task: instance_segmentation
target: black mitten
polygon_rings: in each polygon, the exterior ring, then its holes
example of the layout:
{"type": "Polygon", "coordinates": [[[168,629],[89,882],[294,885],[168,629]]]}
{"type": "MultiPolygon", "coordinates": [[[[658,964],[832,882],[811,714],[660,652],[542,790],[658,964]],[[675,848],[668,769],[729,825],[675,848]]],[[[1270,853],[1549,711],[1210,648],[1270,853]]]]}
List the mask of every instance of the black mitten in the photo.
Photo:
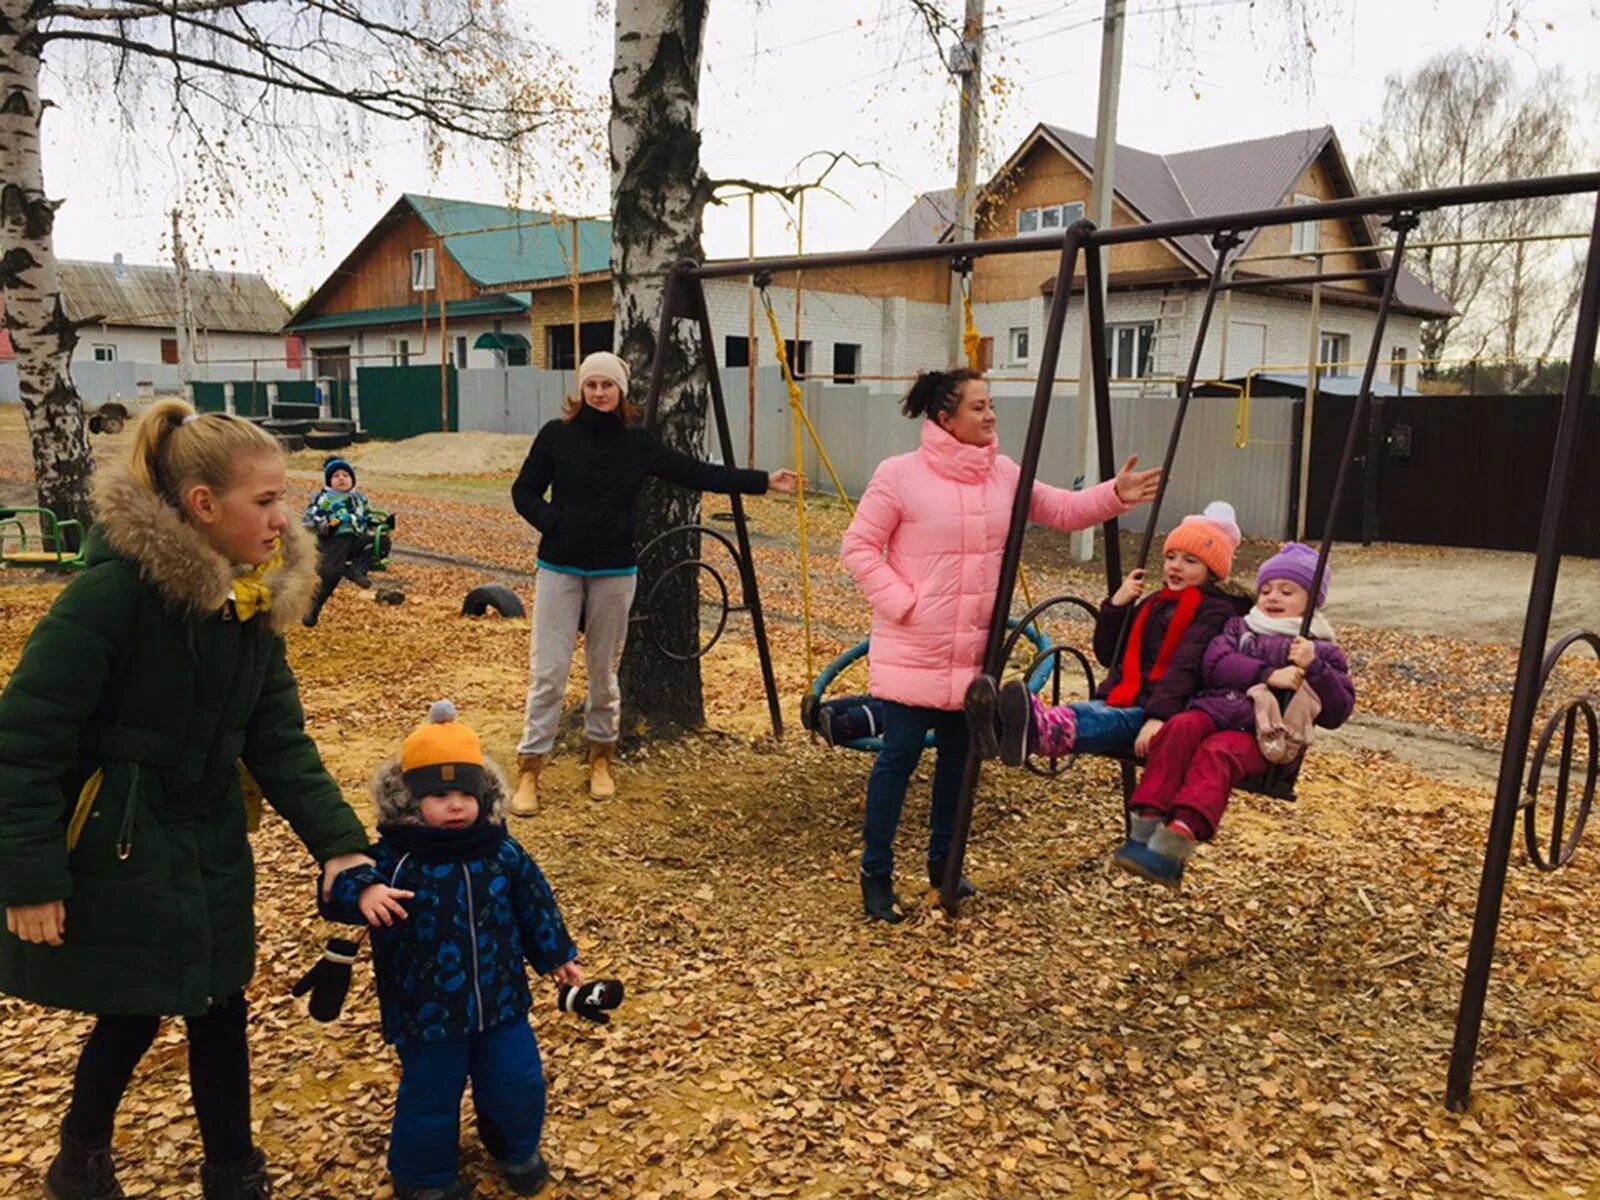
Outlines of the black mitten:
{"type": "Polygon", "coordinates": [[[586,1020],[601,1024],[608,1024],[610,1019],[608,1011],[617,1008],[622,1002],[624,995],[623,984],[617,980],[598,980],[575,987],[563,986],[558,988],[557,1007],[562,1011],[575,1013],[586,1020]]]}
{"type": "Polygon", "coordinates": [[[309,1010],[312,1017],[321,1022],[330,1022],[338,1016],[349,989],[352,969],[360,941],[336,937],[329,939],[322,958],[293,986],[292,995],[297,998],[311,992],[309,1010]]]}

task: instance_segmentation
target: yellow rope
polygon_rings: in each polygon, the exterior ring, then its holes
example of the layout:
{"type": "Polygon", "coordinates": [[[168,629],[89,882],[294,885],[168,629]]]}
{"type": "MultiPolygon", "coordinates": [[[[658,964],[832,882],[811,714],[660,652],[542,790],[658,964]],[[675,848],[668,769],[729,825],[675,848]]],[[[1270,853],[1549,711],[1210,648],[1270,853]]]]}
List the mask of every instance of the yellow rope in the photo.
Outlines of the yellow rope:
{"type": "MultiPolygon", "coordinates": [[[[802,429],[807,434],[840,499],[853,519],[855,506],[841,480],[814,425],[805,410],[803,391],[794,376],[779,322],[767,291],[763,287],[761,297],[773,338],[776,360],[781,368],[792,418],[792,434],[797,481],[796,492],[802,599],[802,622],[808,680],[816,677],[814,650],[811,629],[812,605],[809,562],[809,531],[805,498],[802,429]]],[[[978,369],[982,338],[975,324],[969,293],[964,292],[963,299],[966,326],[963,339],[971,368],[978,369]]],[[[1025,567],[1019,563],[1018,578],[1028,609],[1032,609],[1034,602],[1025,567]]]]}
{"type": "Polygon", "coordinates": [[[802,422],[809,426],[803,407],[803,393],[792,372],[778,320],[764,288],[762,297],[773,336],[776,356],[785,381],[792,418],[792,434],[796,479],[796,495],[802,599],[802,620],[807,679],[813,681],[816,677],[811,623],[812,609],[809,561],[809,540],[804,478],[802,422]]]}
{"type": "Polygon", "coordinates": [[[965,324],[963,335],[963,341],[968,367],[973,370],[981,370],[982,343],[983,338],[975,323],[970,291],[970,281],[964,278],[962,288],[963,309],[965,324]]]}

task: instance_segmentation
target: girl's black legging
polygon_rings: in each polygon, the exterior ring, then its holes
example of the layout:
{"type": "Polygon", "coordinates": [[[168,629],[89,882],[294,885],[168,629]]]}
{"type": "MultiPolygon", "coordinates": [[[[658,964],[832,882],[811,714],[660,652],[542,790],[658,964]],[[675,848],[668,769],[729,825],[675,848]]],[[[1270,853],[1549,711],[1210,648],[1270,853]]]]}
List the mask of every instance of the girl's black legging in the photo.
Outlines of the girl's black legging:
{"type": "MultiPolygon", "coordinates": [[[[242,991],[213,1005],[203,1016],[186,1018],[191,1089],[207,1162],[217,1165],[244,1162],[254,1150],[250,1127],[250,1092],[246,1002],[242,991]]],[[[152,1043],[161,1024],[158,1016],[99,1016],[77,1065],[71,1102],[63,1124],[64,1132],[89,1146],[104,1146],[110,1142],[115,1114],[137,1064],[152,1043]]]]}

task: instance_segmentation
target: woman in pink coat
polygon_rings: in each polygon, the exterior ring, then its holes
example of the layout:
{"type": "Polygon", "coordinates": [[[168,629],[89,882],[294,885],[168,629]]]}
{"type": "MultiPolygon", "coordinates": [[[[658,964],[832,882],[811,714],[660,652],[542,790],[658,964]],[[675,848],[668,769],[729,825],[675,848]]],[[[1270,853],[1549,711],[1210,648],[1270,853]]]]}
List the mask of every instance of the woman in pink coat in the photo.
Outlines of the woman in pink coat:
{"type": "MultiPolygon", "coordinates": [[[[901,405],[907,417],[923,417],[920,450],[886,459],[875,472],[842,543],[842,559],[872,604],[869,693],[884,702],[883,744],[868,781],[862,864],[863,901],[868,917],[893,923],[902,919],[892,884],[893,841],[907,787],[931,728],[937,755],[933,784],[928,855],[929,882],[941,883],[968,746],[962,706],[965,690],[979,670],[999,580],[1000,564],[1020,471],[1017,463],[999,453],[990,389],[977,372],[963,369],[921,374],[901,405]]],[[[1035,482],[1030,510],[1032,521],[1068,532],[1093,526],[1155,496],[1160,471],[1134,472],[1132,458],[1115,479],[1078,493],[1035,482]]]]}

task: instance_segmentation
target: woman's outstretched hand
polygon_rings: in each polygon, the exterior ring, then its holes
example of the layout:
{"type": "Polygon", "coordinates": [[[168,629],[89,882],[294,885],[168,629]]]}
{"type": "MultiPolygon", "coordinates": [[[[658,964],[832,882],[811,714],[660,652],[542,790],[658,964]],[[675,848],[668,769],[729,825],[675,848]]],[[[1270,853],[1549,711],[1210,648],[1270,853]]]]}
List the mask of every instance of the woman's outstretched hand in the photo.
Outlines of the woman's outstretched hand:
{"type": "Polygon", "coordinates": [[[1162,473],[1159,468],[1142,471],[1133,470],[1138,462],[1137,455],[1128,459],[1116,476],[1114,485],[1116,494],[1124,504],[1135,505],[1149,502],[1154,499],[1159,488],[1162,473]]]}
{"type": "Polygon", "coordinates": [[[797,490],[801,478],[793,470],[785,468],[769,473],[768,480],[768,491],[784,494],[794,494],[797,490]]]}

